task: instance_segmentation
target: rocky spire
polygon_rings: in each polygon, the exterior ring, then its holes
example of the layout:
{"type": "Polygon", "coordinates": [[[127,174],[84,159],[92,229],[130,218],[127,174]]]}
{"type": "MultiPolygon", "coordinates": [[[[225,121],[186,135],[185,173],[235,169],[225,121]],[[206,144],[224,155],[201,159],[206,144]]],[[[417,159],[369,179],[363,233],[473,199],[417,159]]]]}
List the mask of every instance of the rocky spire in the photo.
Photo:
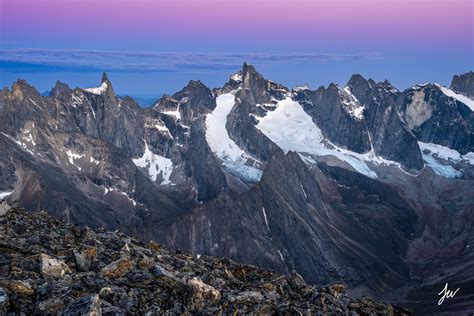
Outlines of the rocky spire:
{"type": "Polygon", "coordinates": [[[101,82],[101,86],[104,86],[105,88],[106,95],[110,98],[115,100],[115,94],[111,81],[109,80],[107,75],[106,72],[103,72],[101,82]]]}
{"type": "Polygon", "coordinates": [[[108,82],[110,82],[105,71],[104,73],[103,71],[101,83],[108,82]]]}

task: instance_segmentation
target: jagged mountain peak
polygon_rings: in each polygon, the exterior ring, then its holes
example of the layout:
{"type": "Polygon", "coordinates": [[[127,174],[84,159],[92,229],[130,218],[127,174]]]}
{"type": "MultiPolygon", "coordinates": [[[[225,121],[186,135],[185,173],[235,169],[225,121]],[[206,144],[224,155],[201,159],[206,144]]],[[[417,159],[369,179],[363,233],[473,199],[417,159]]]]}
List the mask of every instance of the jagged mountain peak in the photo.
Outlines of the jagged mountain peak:
{"type": "Polygon", "coordinates": [[[71,89],[67,84],[62,82],[58,80],[53,88],[50,93],[50,96],[58,96],[71,91],[71,89]]]}
{"type": "Polygon", "coordinates": [[[367,83],[368,81],[367,79],[360,74],[356,73],[357,74],[353,74],[347,83],[348,86],[350,86],[367,83]]]}
{"type": "Polygon", "coordinates": [[[334,83],[330,83],[328,86],[327,90],[330,91],[337,91],[339,90],[339,86],[338,85],[334,83]]]}
{"type": "Polygon", "coordinates": [[[192,92],[189,90],[200,89],[204,89],[209,90],[209,89],[204,83],[199,80],[190,80],[188,83],[181,91],[187,91],[192,92]]]}
{"type": "Polygon", "coordinates": [[[29,84],[26,80],[22,79],[19,79],[15,81],[12,86],[12,91],[14,91],[18,89],[27,90],[32,90],[37,91],[36,88],[29,84]]]}
{"type": "MultiPolygon", "coordinates": [[[[26,80],[21,79],[17,79],[13,84],[11,89],[10,96],[11,96],[19,100],[23,100],[25,96],[30,97],[28,98],[33,99],[38,100],[41,96],[37,89],[33,86],[29,84],[26,80]]],[[[8,92],[8,88],[7,90],[3,90],[8,92]]]]}
{"type": "Polygon", "coordinates": [[[175,99],[183,103],[189,102],[193,106],[205,106],[211,108],[213,108],[214,99],[214,95],[211,89],[204,84],[198,80],[191,80],[185,87],[176,93],[171,96],[175,99]]]}
{"type": "Polygon", "coordinates": [[[397,93],[400,91],[386,79],[384,81],[379,83],[379,85],[388,91],[395,93],[397,93]]]}
{"type": "Polygon", "coordinates": [[[258,73],[256,69],[253,65],[246,63],[248,62],[244,62],[243,66],[242,67],[242,73],[244,76],[248,75],[257,76],[263,78],[263,77],[259,72],[258,73]]]}
{"type": "Polygon", "coordinates": [[[101,83],[108,82],[109,82],[108,76],[107,76],[106,72],[103,72],[102,75],[101,83]]]}

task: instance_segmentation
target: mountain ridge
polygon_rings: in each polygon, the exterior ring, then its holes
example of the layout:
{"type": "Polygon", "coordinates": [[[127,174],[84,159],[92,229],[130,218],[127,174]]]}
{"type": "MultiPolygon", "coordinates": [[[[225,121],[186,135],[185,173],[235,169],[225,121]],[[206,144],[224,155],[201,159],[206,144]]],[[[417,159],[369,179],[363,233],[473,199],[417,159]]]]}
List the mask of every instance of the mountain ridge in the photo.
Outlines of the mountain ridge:
{"type": "MultiPolygon", "coordinates": [[[[406,283],[421,284],[414,271],[435,271],[446,262],[430,249],[438,248],[440,253],[450,253],[454,248],[459,268],[471,258],[471,228],[463,222],[474,223],[469,211],[472,206],[474,167],[474,114],[460,93],[469,90],[470,76],[458,76],[452,90],[438,85],[418,85],[400,92],[387,81],[377,83],[354,74],[344,88],[333,84],[313,90],[306,87],[290,89],[266,79],[252,65],[244,64],[242,70],[231,76],[223,87],[211,89],[198,81],[191,81],[181,90],[171,96],[164,96],[151,107],[143,109],[131,98],[116,96],[106,75],[98,88],[72,89],[58,82],[49,97],[41,96],[32,86],[21,80],[0,93],[0,180],[0,193],[32,211],[44,209],[71,222],[94,227],[121,228],[138,237],[157,240],[170,247],[192,252],[226,257],[285,273],[295,270],[311,283],[321,285],[335,279],[345,281],[351,290],[381,298],[406,283]]],[[[428,282],[442,282],[427,272],[428,282]]]]}

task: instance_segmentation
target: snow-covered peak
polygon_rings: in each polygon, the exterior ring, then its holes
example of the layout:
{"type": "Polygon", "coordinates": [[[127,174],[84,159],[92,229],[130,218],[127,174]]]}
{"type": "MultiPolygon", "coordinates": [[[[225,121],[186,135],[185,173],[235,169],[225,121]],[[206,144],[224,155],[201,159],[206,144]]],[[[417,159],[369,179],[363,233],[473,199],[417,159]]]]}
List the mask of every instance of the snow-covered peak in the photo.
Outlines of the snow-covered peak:
{"type": "Polygon", "coordinates": [[[104,81],[99,87],[95,88],[91,88],[83,89],[85,91],[93,94],[100,95],[105,92],[106,92],[108,88],[108,84],[107,81],[104,81]]]}
{"type": "Polygon", "coordinates": [[[342,102],[344,110],[353,117],[359,120],[363,120],[363,114],[364,108],[359,102],[356,97],[352,94],[351,89],[348,85],[344,89],[340,89],[341,102],[342,102]]]}

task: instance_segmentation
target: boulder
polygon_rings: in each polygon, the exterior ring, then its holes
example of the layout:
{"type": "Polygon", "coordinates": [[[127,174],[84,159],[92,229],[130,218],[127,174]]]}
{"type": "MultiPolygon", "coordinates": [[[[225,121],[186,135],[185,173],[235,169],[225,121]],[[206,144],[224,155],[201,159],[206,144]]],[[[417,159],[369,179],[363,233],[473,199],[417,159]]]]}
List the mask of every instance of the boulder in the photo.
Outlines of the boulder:
{"type": "Polygon", "coordinates": [[[204,283],[200,278],[194,277],[187,282],[192,288],[192,295],[191,300],[194,304],[197,310],[201,311],[206,303],[217,304],[221,298],[221,292],[213,287],[209,285],[204,283]]]}
{"type": "Polygon", "coordinates": [[[7,280],[0,280],[0,287],[4,288],[11,294],[16,294],[22,296],[28,296],[33,294],[34,293],[34,289],[32,288],[30,284],[25,281],[7,280]]]}
{"type": "Polygon", "coordinates": [[[71,271],[68,266],[64,261],[65,260],[57,259],[53,258],[46,254],[41,254],[41,272],[42,276],[46,279],[51,278],[62,278],[66,273],[71,272],[71,271]]]}
{"type": "Polygon", "coordinates": [[[100,273],[102,276],[110,278],[118,278],[123,276],[129,272],[132,268],[133,266],[133,262],[128,259],[124,258],[115,261],[109,264],[102,269],[100,273]]]}
{"type": "Polygon", "coordinates": [[[95,294],[91,294],[77,299],[70,304],[67,308],[63,314],[63,316],[101,316],[102,314],[101,306],[100,302],[99,295],[95,294]]]}

